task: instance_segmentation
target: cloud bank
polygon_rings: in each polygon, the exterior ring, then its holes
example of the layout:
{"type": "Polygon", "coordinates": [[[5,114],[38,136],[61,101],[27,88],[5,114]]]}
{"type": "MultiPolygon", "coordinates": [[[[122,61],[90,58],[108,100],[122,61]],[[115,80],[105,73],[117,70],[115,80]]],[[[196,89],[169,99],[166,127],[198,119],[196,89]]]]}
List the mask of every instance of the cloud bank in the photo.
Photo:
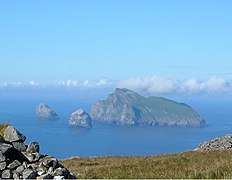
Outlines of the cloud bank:
{"type": "Polygon", "coordinates": [[[180,81],[157,76],[152,76],[150,77],[141,77],[124,80],[118,82],[117,87],[122,87],[149,94],[163,94],[184,93],[190,94],[211,93],[221,93],[230,92],[232,91],[230,82],[229,82],[222,78],[218,77],[213,77],[207,80],[203,81],[202,81],[195,79],[189,79],[184,81],[180,81]]]}
{"type": "Polygon", "coordinates": [[[1,89],[14,88],[65,88],[69,89],[82,88],[103,88],[113,86],[113,84],[109,79],[103,78],[102,79],[96,80],[85,80],[81,81],[70,79],[52,82],[45,83],[41,83],[37,81],[33,80],[31,80],[27,82],[16,81],[8,82],[0,82],[0,87],[1,89]]]}
{"type": "Polygon", "coordinates": [[[212,77],[204,81],[192,78],[193,79],[188,79],[183,81],[157,76],[151,76],[149,77],[140,77],[122,80],[120,81],[112,81],[106,78],[104,78],[97,80],[85,80],[81,81],[70,79],[48,83],[43,83],[33,80],[26,82],[20,82],[22,81],[14,82],[4,82],[0,83],[0,89],[28,88],[33,89],[37,89],[41,88],[46,89],[46,88],[55,89],[53,88],[60,89],[74,90],[77,89],[104,89],[108,88],[113,89],[117,87],[122,88],[126,88],[145,94],[153,95],[160,94],[192,94],[215,93],[232,93],[232,88],[230,82],[222,78],[218,77],[212,77]]]}

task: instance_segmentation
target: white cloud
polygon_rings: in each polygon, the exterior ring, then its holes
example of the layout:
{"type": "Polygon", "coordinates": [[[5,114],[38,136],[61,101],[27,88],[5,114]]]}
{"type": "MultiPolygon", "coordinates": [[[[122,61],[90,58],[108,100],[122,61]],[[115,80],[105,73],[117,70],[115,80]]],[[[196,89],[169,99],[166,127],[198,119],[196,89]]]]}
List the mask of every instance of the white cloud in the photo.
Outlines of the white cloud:
{"type": "Polygon", "coordinates": [[[33,80],[31,80],[30,82],[29,80],[29,85],[34,86],[38,86],[39,84],[39,83],[33,80]]]}
{"type": "Polygon", "coordinates": [[[0,83],[0,87],[19,87],[23,85],[21,81],[17,81],[19,82],[4,82],[0,83]]]}
{"type": "Polygon", "coordinates": [[[91,84],[89,80],[85,80],[83,83],[83,86],[86,87],[90,87],[91,84]]]}
{"type": "Polygon", "coordinates": [[[213,77],[205,81],[200,81],[196,79],[191,79],[184,81],[179,81],[166,78],[157,76],[153,76],[149,77],[141,77],[125,80],[119,81],[117,85],[117,87],[122,87],[131,89],[140,92],[151,94],[157,94],[178,93],[207,93],[205,92],[212,93],[219,93],[231,91],[231,87],[229,82],[222,78],[217,77],[213,77]]]}
{"type": "Polygon", "coordinates": [[[77,87],[78,86],[78,82],[76,80],[66,79],[68,80],[60,81],[57,83],[57,86],[62,86],[70,88],[71,87],[77,87]]]}
{"type": "Polygon", "coordinates": [[[176,90],[177,86],[175,81],[165,78],[156,76],[153,76],[149,77],[141,77],[125,80],[120,81],[117,86],[122,88],[123,87],[127,88],[141,92],[149,93],[170,93],[176,90]]]}
{"type": "Polygon", "coordinates": [[[230,82],[222,78],[218,77],[213,77],[203,81],[196,79],[188,79],[184,81],[180,81],[163,77],[157,76],[152,76],[148,77],[141,77],[123,80],[117,82],[113,82],[108,79],[100,79],[95,81],[88,80],[80,81],[69,79],[62,81],[44,84],[38,82],[34,80],[27,82],[16,81],[10,82],[0,82],[0,88],[23,88],[32,87],[41,88],[39,87],[48,88],[54,87],[59,88],[66,88],[71,89],[80,88],[97,89],[112,88],[117,87],[126,88],[145,94],[153,95],[158,94],[190,94],[213,93],[228,93],[228,92],[232,94],[232,88],[230,82]]]}
{"type": "Polygon", "coordinates": [[[227,92],[231,90],[231,87],[229,82],[222,78],[218,77],[213,77],[205,81],[199,81],[195,79],[190,79],[183,83],[183,89],[188,92],[196,93],[209,92],[215,93],[220,92],[227,92]]]}
{"type": "Polygon", "coordinates": [[[95,84],[98,86],[107,86],[112,84],[112,82],[108,79],[101,79],[95,84]]]}

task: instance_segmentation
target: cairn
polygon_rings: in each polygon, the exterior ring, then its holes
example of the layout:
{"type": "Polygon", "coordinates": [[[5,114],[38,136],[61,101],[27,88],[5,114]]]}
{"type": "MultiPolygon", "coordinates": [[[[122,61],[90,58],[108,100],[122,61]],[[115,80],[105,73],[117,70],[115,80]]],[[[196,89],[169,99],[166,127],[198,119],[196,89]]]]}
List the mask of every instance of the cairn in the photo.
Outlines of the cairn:
{"type": "Polygon", "coordinates": [[[22,134],[16,129],[12,126],[7,126],[4,132],[0,138],[0,177],[3,179],[77,179],[71,172],[58,162],[58,160],[52,156],[39,154],[40,147],[38,142],[30,142],[29,145],[24,144],[26,137],[22,134]]]}

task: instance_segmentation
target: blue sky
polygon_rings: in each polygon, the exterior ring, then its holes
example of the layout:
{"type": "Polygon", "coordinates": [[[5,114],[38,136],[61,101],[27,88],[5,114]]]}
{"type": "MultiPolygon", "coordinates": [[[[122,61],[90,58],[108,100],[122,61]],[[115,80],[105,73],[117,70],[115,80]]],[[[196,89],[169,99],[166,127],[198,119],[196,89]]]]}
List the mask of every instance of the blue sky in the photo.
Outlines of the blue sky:
{"type": "Polygon", "coordinates": [[[195,85],[200,87],[203,82],[201,89],[208,86],[204,84],[216,77],[216,81],[223,86],[229,86],[232,79],[232,50],[232,1],[228,0],[143,0],[76,0],[62,1],[57,0],[41,1],[12,0],[10,1],[0,1],[0,83],[23,83],[28,82],[32,85],[44,83],[58,83],[67,85],[69,79],[74,86],[80,82],[90,86],[90,82],[97,84],[101,82],[111,84],[118,81],[126,82],[140,79],[145,80],[149,79],[148,83],[152,83],[160,78],[177,82],[182,81],[178,84],[185,84],[190,80],[196,81],[195,85]]]}

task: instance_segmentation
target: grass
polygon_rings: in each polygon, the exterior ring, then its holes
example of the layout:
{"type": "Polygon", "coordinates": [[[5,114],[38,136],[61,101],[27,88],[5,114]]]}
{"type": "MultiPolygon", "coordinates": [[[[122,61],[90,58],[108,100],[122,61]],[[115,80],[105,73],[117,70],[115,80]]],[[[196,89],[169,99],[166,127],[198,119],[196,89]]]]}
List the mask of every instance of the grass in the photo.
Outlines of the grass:
{"type": "Polygon", "coordinates": [[[159,178],[166,179],[176,178],[183,179],[181,178],[189,179],[187,178],[196,179],[202,178],[205,179],[213,179],[217,178],[224,179],[232,179],[232,151],[228,150],[226,151],[196,152],[194,151],[176,154],[171,154],[156,156],[120,157],[105,157],[83,158],[74,158],[61,161],[61,163],[65,166],[79,178],[77,179],[96,179],[100,178],[107,179],[148,179],[152,178],[159,179],[159,178]]]}

